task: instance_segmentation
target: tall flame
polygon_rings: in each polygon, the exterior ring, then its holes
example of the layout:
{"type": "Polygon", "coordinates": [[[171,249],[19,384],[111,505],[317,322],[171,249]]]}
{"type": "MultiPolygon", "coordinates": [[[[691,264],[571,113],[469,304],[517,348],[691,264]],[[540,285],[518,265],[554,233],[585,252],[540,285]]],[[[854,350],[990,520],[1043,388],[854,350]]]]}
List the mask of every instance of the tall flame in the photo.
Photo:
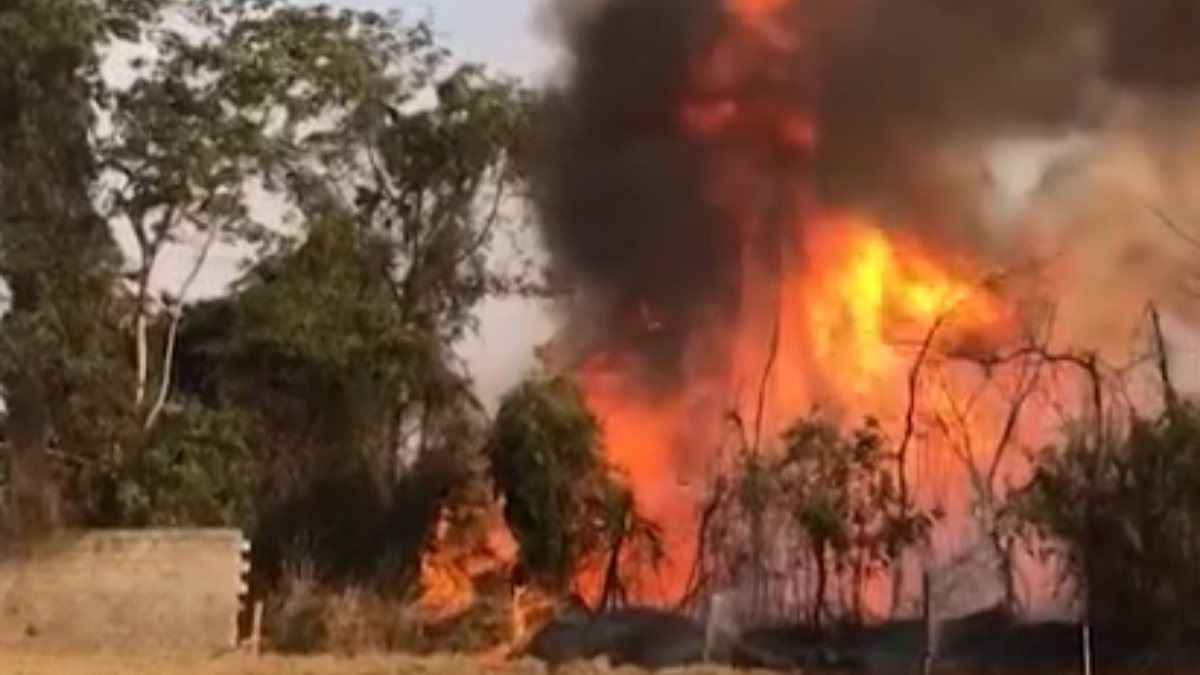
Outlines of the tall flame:
{"type": "MultiPolygon", "coordinates": [[[[637,361],[619,353],[598,354],[577,372],[590,405],[604,423],[609,459],[627,475],[642,511],[665,528],[669,557],[659,575],[641,589],[645,598],[678,598],[684,592],[696,554],[699,505],[714,474],[728,469],[721,449],[728,444],[727,412],[740,413],[742,432],[767,449],[785,426],[816,406],[831,410],[848,423],[869,415],[880,417],[896,436],[906,403],[907,381],[919,346],[934,327],[945,323],[945,336],[960,340],[1001,331],[1008,308],[980,284],[983,269],[927,243],[904,237],[858,214],[845,213],[817,204],[810,185],[787,185],[786,209],[764,209],[745,176],[766,170],[762,152],[777,150],[799,162],[820,142],[819,123],[804,106],[746,94],[739,84],[744,79],[769,76],[774,54],[804,47],[798,36],[787,34],[775,19],[796,4],[780,0],[727,0],[725,30],[698,62],[693,99],[680,102],[679,124],[686,134],[711,145],[709,202],[737,225],[742,250],[737,308],[690,332],[682,383],[667,395],[643,385],[637,361]],[[773,240],[765,234],[768,220],[790,218],[791,236],[773,240]]],[[[966,500],[964,473],[946,468],[951,459],[913,455],[903,470],[913,476],[926,503],[966,500]]],[[[982,434],[994,433],[985,419],[977,423],[982,434]]]]}

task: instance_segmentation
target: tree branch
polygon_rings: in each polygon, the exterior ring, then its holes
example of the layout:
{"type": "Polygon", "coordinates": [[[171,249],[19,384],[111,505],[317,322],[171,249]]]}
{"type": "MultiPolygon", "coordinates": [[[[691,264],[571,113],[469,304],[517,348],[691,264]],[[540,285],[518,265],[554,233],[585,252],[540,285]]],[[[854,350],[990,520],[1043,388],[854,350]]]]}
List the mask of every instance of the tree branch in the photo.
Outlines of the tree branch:
{"type": "Polygon", "coordinates": [[[777,308],[773,325],[772,336],[767,359],[760,379],[756,404],[754,445],[753,452],[757,455],[760,449],[765,406],[766,402],[767,388],[778,354],[780,338],[780,316],[777,308]]]}
{"type": "Polygon", "coordinates": [[[153,405],[146,416],[143,426],[145,432],[151,431],[159,419],[169,397],[172,384],[174,360],[178,335],[178,327],[182,317],[182,309],[201,269],[206,263],[222,227],[218,226],[210,226],[204,243],[188,275],[182,284],[178,294],[169,310],[170,316],[164,350],[164,355],[160,369],[159,388],[153,405]]]}
{"type": "Polygon", "coordinates": [[[1169,413],[1177,409],[1179,402],[1178,394],[1172,380],[1167,346],[1161,323],[1161,316],[1155,304],[1150,302],[1148,309],[1155,345],[1158,371],[1163,389],[1164,403],[1169,413]]]}

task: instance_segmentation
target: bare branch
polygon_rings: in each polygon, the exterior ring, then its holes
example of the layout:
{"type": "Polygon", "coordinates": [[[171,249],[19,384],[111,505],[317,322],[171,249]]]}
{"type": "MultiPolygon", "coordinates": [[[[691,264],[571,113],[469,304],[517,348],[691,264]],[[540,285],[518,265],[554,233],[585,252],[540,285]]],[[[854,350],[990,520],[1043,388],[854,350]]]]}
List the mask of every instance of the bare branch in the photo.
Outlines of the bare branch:
{"type": "Polygon", "coordinates": [[[760,379],[756,406],[754,444],[753,452],[757,455],[760,449],[762,438],[762,431],[768,384],[777,359],[780,339],[780,316],[777,308],[773,324],[772,336],[767,359],[760,379]]]}
{"type": "Polygon", "coordinates": [[[937,334],[948,318],[948,314],[941,314],[932,324],[926,334],[919,351],[908,373],[908,401],[906,406],[904,431],[897,452],[897,459],[899,467],[899,477],[902,504],[907,504],[908,498],[908,487],[906,473],[908,451],[915,432],[916,409],[918,404],[920,381],[920,375],[935,340],[937,334]]]}
{"type": "Polygon", "coordinates": [[[165,406],[171,386],[173,364],[177,341],[178,327],[181,317],[178,308],[173,308],[166,336],[162,370],[159,389],[154,403],[146,417],[142,429],[147,432],[151,431],[156,424],[165,406]]]}
{"type": "Polygon", "coordinates": [[[210,226],[205,241],[188,275],[182,284],[170,310],[170,315],[162,362],[160,369],[159,388],[153,405],[147,414],[143,426],[144,431],[151,431],[156,424],[169,398],[173,377],[174,360],[178,336],[178,329],[182,316],[182,309],[193,286],[208,258],[222,228],[210,226]]]}
{"type": "Polygon", "coordinates": [[[505,182],[499,178],[488,213],[478,234],[473,239],[459,254],[455,259],[454,266],[459,265],[475,254],[490,240],[492,233],[500,219],[500,211],[505,194],[505,182]]]}
{"type": "Polygon", "coordinates": [[[1160,222],[1168,229],[1184,242],[1193,247],[1200,249],[1200,236],[1188,232],[1161,210],[1156,207],[1152,207],[1151,210],[1160,222]]]}
{"type": "Polygon", "coordinates": [[[1016,396],[1009,407],[1002,430],[993,450],[990,463],[986,475],[986,484],[989,491],[995,490],[995,481],[1007,449],[1010,445],[1026,403],[1036,388],[1041,376],[1042,364],[1039,362],[1033,365],[1032,372],[1028,378],[1022,373],[1022,380],[1018,385],[1016,396]]]}
{"type": "Polygon", "coordinates": [[[1163,390],[1164,403],[1168,411],[1176,410],[1179,402],[1177,391],[1173,383],[1170,370],[1169,355],[1161,323],[1161,316],[1154,303],[1150,303],[1148,309],[1157,356],[1157,366],[1163,390]]]}

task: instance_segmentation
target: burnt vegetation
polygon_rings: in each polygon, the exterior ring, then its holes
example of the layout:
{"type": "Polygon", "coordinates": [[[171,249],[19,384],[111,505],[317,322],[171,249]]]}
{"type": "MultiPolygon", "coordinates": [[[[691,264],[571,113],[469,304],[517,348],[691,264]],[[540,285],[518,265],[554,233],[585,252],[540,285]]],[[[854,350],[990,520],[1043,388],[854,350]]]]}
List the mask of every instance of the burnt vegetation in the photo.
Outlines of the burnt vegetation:
{"type": "MultiPolygon", "coordinates": [[[[770,665],[866,663],[872,650],[926,639],[931,632],[913,622],[941,579],[924,558],[945,512],[916,500],[906,457],[936,439],[970,475],[971,520],[998,591],[985,599],[1003,610],[947,625],[943,653],[970,662],[997,625],[1023,650],[1021,555],[1038,559],[1043,583],[1060,583],[1071,623],[1051,627],[1073,659],[1076,624],[1137,633],[1138,642],[1113,658],[1186,643],[1200,625],[1200,406],[1179,384],[1157,309],[1145,321],[1149,356],[1115,365],[1111,354],[1068,350],[1053,339],[1052,319],[1012,340],[979,347],[943,334],[940,318],[912,350],[907,413],[898,425],[813,411],[771,436],[762,430],[768,364],[755,405],[727,412],[731,441],[696,507],[695,552],[685,596],[638,609],[667,555],[663,525],[648,518],[626,478],[607,459],[603,426],[570,376],[537,371],[488,411],[458,353],[487,300],[553,291],[589,350],[630,350],[658,389],[675,383],[693,327],[736,310],[741,258],[730,220],[702,199],[702,167],[722,150],[685,134],[675,118],[693,52],[712,36],[715,2],[614,0],[573,19],[568,35],[579,59],[565,86],[540,93],[451,58],[426,24],[374,13],[242,0],[12,0],[0,5],[0,272],[7,294],[0,334],[0,386],[4,403],[0,516],[5,544],[69,528],[238,526],[253,537],[254,595],[268,606],[268,632],[279,649],[478,649],[509,639],[514,585],[574,604],[530,649],[552,659],[611,653],[638,664],[663,665],[710,657],[770,665]],[[428,582],[425,556],[436,547],[473,547],[496,528],[495,512],[515,540],[515,558],[470,579],[472,606],[432,628],[416,608],[428,582]],[[948,372],[971,372],[982,389],[1006,398],[997,435],[972,438],[973,399],[933,403],[948,372]],[[547,284],[490,256],[504,236],[525,234],[522,213],[533,212],[552,255],[547,284]],[[1005,484],[999,468],[1029,449],[1016,431],[1032,410],[1063,415],[1021,484],[1005,484]],[[715,614],[714,593],[737,588],[744,631],[721,651],[690,618],[715,614]],[[119,87],[101,74],[103,52],[135,43],[154,46],[154,56],[122,62],[133,82],[119,87]],[[247,265],[223,292],[200,291],[219,250],[245,256],[247,265]],[[649,305],[664,328],[628,345],[649,305]],[[178,32],[166,12],[185,14],[193,26],[178,32]],[[170,256],[182,276],[159,274],[170,256]]],[[[834,121],[817,157],[756,156],[750,179],[791,200],[790,180],[815,185],[813,198],[904,219],[937,200],[931,228],[962,219],[962,203],[978,195],[920,161],[928,150],[1038,123],[1062,128],[1086,98],[1076,74],[1093,54],[1053,40],[1082,16],[1115,30],[1101,69],[1106,80],[1163,97],[1196,86],[1195,12],[1163,9],[1175,27],[1158,52],[1145,50],[1153,9],[1131,13],[1130,2],[1016,1],[996,24],[993,10],[948,10],[936,1],[878,3],[864,34],[840,35],[819,70],[820,117],[834,121]],[[882,62],[922,78],[908,80],[866,72],[882,62]]],[[[769,98],[809,100],[811,83],[782,82],[769,98]]],[[[952,245],[973,248],[986,234],[968,216],[952,245]]],[[[828,1],[795,18],[843,25],[828,1]]],[[[755,246],[770,250],[795,233],[768,231],[755,246]]]]}

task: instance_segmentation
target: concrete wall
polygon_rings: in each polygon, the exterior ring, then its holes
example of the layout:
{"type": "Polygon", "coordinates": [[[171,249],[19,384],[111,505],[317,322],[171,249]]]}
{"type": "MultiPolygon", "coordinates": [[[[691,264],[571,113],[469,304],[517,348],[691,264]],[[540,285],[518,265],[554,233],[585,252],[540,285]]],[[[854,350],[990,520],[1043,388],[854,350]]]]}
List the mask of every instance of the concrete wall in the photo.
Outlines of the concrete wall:
{"type": "Polygon", "coordinates": [[[246,542],[238,530],[146,530],[142,531],[92,531],[68,535],[17,551],[8,551],[0,561],[0,645],[73,650],[219,652],[237,645],[237,621],[244,585],[246,542]]]}

